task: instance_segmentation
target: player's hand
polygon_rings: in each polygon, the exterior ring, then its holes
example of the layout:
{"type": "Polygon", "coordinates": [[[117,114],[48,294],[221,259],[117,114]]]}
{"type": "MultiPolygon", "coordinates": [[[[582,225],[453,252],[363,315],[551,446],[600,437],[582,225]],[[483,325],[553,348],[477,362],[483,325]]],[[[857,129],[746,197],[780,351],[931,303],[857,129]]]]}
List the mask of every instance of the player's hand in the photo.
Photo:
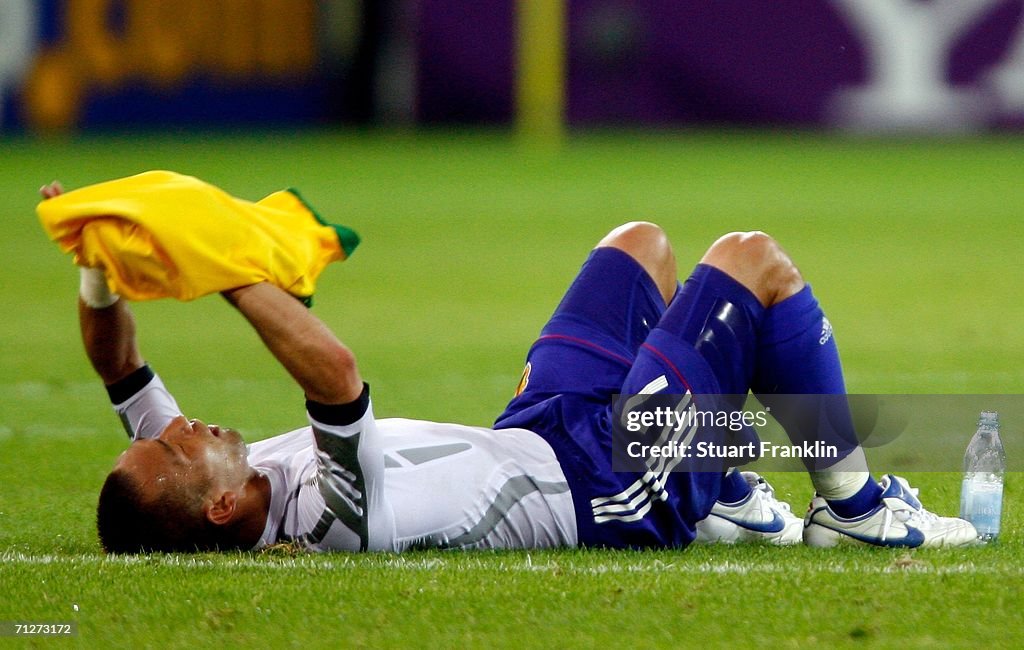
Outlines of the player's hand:
{"type": "Polygon", "coordinates": [[[63,194],[64,190],[61,183],[55,180],[55,181],[41,187],[38,192],[43,199],[50,199],[63,194]]]}
{"type": "MultiPolygon", "coordinates": [[[[50,183],[42,186],[39,190],[40,196],[44,199],[49,199],[57,197],[64,193],[64,189],[60,181],[55,180],[50,183]]],[[[103,272],[103,267],[95,267],[99,272],[101,276],[103,272]]],[[[89,267],[81,267],[84,268],[91,268],[89,267]]]]}

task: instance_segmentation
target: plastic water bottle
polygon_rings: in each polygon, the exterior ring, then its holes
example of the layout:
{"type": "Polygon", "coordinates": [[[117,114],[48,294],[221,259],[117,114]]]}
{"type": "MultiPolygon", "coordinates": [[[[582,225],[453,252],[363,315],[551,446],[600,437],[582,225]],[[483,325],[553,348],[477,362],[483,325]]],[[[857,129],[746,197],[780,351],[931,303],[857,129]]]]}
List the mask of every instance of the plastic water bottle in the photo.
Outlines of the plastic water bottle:
{"type": "Polygon", "coordinates": [[[984,411],[980,417],[977,430],[971,439],[964,456],[964,470],[960,506],[960,517],[974,524],[982,541],[993,542],[998,538],[1001,518],[1004,474],[1006,465],[1005,454],[999,435],[998,412],[984,411]]]}

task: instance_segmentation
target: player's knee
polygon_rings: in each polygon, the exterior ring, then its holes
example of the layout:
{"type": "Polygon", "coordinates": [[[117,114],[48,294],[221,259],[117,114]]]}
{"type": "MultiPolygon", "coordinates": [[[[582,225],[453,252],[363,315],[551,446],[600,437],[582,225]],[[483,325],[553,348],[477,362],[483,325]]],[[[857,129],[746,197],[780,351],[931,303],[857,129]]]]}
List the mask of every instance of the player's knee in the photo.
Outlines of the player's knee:
{"type": "Polygon", "coordinates": [[[752,291],[764,305],[771,305],[798,292],[805,283],[796,265],[773,237],[759,231],[729,233],[715,242],[705,255],[702,262],[723,270],[752,291]]]}
{"type": "Polygon", "coordinates": [[[653,223],[641,221],[635,221],[621,225],[610,232],[598,243],[597,247],[614,247],[627,253],[641,265],[654,280],[666,302],[670,301],[675,292],[678,278],[674,253],[667,235],[661,227],[653,223]]]}
{"type": "Polygon", "coordinates": [[[639,221],[632,221],[617,227],[610,232],[598,243],[598,247],[609,246],[621,249],[635,257],[641,257],[663,254],[665,249],[670,247],[667,236],[661,227],[651,222],[639,221]]]}

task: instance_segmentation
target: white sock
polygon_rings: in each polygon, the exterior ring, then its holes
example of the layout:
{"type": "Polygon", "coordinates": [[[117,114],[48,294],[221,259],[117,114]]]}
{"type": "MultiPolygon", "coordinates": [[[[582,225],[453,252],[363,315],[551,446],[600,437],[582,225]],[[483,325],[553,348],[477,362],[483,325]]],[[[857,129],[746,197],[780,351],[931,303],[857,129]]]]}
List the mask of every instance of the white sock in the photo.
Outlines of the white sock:
{"type": "Polygon", "coordinates": [[[827,500],[841,500],[849,498],[857,494],[871,478],[870,472],[866,470],[867,464],[863,449],[859,447],[827,470],[810,472],[810,477],[816,491],[821,496],[827,500]]]}

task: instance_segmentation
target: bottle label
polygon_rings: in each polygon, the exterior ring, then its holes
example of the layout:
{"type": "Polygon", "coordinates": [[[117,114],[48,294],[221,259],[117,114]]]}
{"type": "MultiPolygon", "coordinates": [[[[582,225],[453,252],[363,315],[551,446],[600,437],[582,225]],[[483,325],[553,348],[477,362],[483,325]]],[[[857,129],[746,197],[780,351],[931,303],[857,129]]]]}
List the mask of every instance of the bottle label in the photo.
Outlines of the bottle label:
{"type": "Polygon", "coordinates": [[[962,485],[960,514],[962,518],[971,522],[975,527],[980,535],[998,535],[1000,526],[1003,487],[1002,483],[964,479],[962,485]]]}

